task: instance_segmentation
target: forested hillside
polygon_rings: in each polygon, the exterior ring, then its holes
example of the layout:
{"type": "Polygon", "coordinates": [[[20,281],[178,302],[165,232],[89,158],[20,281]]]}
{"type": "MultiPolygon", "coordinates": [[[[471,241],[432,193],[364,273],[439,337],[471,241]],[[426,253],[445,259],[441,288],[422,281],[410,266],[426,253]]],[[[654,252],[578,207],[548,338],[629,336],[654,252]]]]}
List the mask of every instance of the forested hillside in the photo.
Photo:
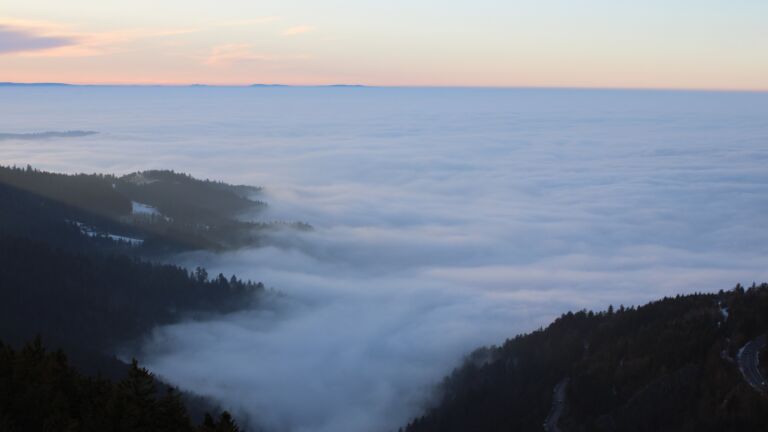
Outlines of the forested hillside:
{"type": "Polygon", "coordinates": [[[171,265],[154,264],[122,255],[67,252],[30,239],[0,237],[0,340],[16,344],[30,340],[37,335],[43,335],[48,343],[69,349],[107,352],[115,348],[116,343],[125,342],[142,335],[158,325],[174,322],[194,312],[223,313],[253,306],[263,291],[263,285],[219,274],[211,279],[203,268],[193,272],[171,265]]]}
{"type": "Polygon", "coordinates": [[[660,300],[638,308],[617,308],[598,313],[583,311],[563,315],[545,329],[510,339],[500,346],[479,349],[443,382],[436,406],[403,429],[408,432],[437,431],[541,431],[550,411],[562,412],[552,425],[563,431],[681,431],[768,430],[768,399],[764,393],[749,385],[740,372],[736,359],[740,349],[749,341],[768,332],[768,284],[746,289],[739,286],[728,292],[682,296],[660,300]],[[553,390],[558,383],[564,383],[565,395],[563,407],[553,410],[553,390]]]}
{"type": "Polygon", "coordinates": [[[150,373],[133,362],[124,378],[115,382],[96,377],[84,376],[69,366],[66,355],[62,351],[47,352],[38,339],[19,350],[0,344],[0,432],[37,432],[60,431],[97,432],[239,432],[238,426],[227,412],[223,412],[216,421],[208,414],[199,426],[194,426],[179,392],[172,388],[163,388],[150,373]]]}
{"type": "Polygon", "coordinates": [[[121,240],[133,249],[123,252],[158,255],[181,250],[198,249],[222,250],[257,244],[261,238],[260,231],[269,228],[271,224],[243,221],[238,217],[246,212],[257,212],[267,204],[252,198],[259,193],[260,188],[197,179],[171,171],[148,171],[117,177],[112,175],[88,174],[67,175],[40,171],[32,168],[0,167],[0,199],[4,201],[2,232],[14,235],[25,233],[50,242],[57,242],[71,246],[75,241],[58,226],[53,234],[52,226],[67,224],[83,235],[98,240],[121,240]],[[48,238],[42,238],[41,231],[47,231],[48,238]]]}
{"type": "Polygon", "coordinates": [[[191,413],[199,417],[213,406],[204,400],[172,393],[155,397],[153,388],[163,393],[167,388],[135,365],[126,365],[113,356],[119,347],[147,334],[155,326],[173,323],[199,315],[226,313],[259,305],[265,295],[263,284],[239,279],[233,275],[209,275],[204,268],[191,270],[147,260],[167,258],[169,253],[193,249],[219,250],[257,242],[262,224],[238,221],[237,217],[244,211],[256,211],[265,204],[250,199],[259,189],[200,180],[170,171],[152,171],[117,177],[110,175],[63,175],[27,169],[0,167],[0,341],[6,345],[0,345],[0,431],[77,430],[230,432],[236,430],[228,413],[218,423],[209,418],[198,428],[193,428],[184,405],[194,402],[191,413]],[[45,353],[39,343],[14,351],[38,336],[50,347],[68,353],[45,353]]]}
{"type": "MultiPolygon", "coordinates": [[[[78,430],[228,432],[239,430],[228,413],[194,427],[188,403],[136,364],[128,365],[114,358],[116,348],[148,333],[153,327],[204,314],[228,313],[257,305],[265,299],[264,285],[228,275],[209,275],[203,268],[191,269],[150,261],[178,251],[194,249],[220,250],[259,243],[265,224],[240,221],[239,215],[265,206],[252,198],[259,189],[197,179],[170,171],[148,171],[120,177],[108,175],[62,175],[26,169],[0,167],[0,386],[0,431],[78,430]],[[36,336],[56,351],[46,353],[36,336]]],[[[768,430],[768,385],[762,381],[766,356],[764,338],[768,330],[768,284],[710,294],[697,294],[662,299],[637,308],[612,307],[602,312],[568,312],[543,329],[476,351],[440,385],[434,405],[402,429],[406,432],[497,431],[689,431],[768,430]]]]}

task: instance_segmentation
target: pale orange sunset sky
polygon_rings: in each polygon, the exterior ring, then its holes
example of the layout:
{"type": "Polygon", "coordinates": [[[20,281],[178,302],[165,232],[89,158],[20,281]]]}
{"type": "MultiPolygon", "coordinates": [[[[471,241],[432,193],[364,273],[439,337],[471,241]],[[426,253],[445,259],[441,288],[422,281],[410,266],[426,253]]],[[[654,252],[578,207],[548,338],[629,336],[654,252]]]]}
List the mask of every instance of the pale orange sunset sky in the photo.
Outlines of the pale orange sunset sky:
{"type": "Polygon", "coordinates": [[[768,90],[768,2],[763,0],[718,1],[708,0],[509,0],[439,1],[435,0],[347,1],[145,0],[125,2],[81,0],[23,0],[4,4],[0,10],[0,81],[135,84],[239,84],[262,83],[306,84],[355,83],[374,85],[603,87],[768,90]]]}

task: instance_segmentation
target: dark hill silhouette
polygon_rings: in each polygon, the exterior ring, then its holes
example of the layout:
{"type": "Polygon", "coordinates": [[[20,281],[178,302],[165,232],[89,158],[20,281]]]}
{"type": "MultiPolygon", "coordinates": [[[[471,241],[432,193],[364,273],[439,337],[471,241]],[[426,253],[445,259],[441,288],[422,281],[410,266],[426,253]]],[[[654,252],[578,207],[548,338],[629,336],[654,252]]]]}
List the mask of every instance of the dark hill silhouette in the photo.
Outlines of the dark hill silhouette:
{"type": "Polygon", "coordinates": [[[195,179],[188,175],[167,171],[149,171],[118,177],[112,175],[90,174],[67,175],[36,170],[32,168],[0,167],[0,198],[5,204],[0,209],[0,217],[5,223],[0,227],[0,231],[12,235],[21,232],[34,236],[37,232],[48,232],[49,238],[37,238],[55,243],[59,238],[54,231],[65,237],[63,223],[74,226],[91,237],[103,240],[118,236],[137,239],[138,250],[124,252],[154,256],[178,251],[199,249],[220,250],[259,244],[263,230],[271,228],[270,224],[243,221],[237,218],[244,212],[257,212],[267,204],[252,198],[261,189],[254,187],[195,179]]]}
{"type": "Polygon", "coordinates": [[[145,335],[154,327],[205,314],[221,314],[258,306],[265,296],[264,285],[224,275],[210,276],[201,267],[191,271],[176,266],[149,262],[147,258],[164,258],[171,252],[193,249],[223,249],[256,243],[265,225],[237,220],[242,212],[257,211],[265,205],[252,197],[259,192],[258,188],[199,179],[171,171],[148,171],[120,177],[96,174],[64,175],[27,168],[0,167],[0,340],[7,344],[0,347],[0,430],[155,430],[159,431],[196,430],[209,432],[237,430],[228,414],[217,421],[207,418],[200,428],[193,429],[186,412],[202,418],[201,410],[211,411],[211,403],[202,398],[184,395],[183,406],[176,395],[144,399],[137,408],[124,398],[125,379],[116,383],[88,377],[98,376],[119,381],[126,373],[161,391],[169,387],[148,377],[146,373],[114,357],[117,348],[145,335]],[[63,353],[44,353],[40,345],[13,351],[39,335],[49,346],[65,350],[77,373],[63,359],[63,353]]]}
{"type": "Polygon", "coordinates": [[[565,431],[687,431],[768,430],[768,398],[753,388],[742,376],[734,359],[740,347],[768,330],[768,285],[764,284],[746,290],[740,286],[728,292],[689,295],[663,299],[638,308],[612,308],[600,313],[583,311],[565,314],[546,328],[508,340],[502,346],[478,349],[442,383],[438,403],[423,416],[412,421],[404,430],[408,432],[439,431],[541,431],[553,404],[553,388],[567,378],[564,410],[558,421],[559,429],[565,431]],[[721,306],[727,309],[727,315],[721,312],[721,306]]]}
{"type": "Polygon", "coordinates": [[[0,344],[0,432],[78,431],[87,432],[113,431],[118,432],[140,431],[147,432],[239,432],[238,426],[227,412],[222,412],[216,421],[207,414],[199,425],[195,426],[179,392],[158,382],[146,369],[142,368],[134,361],[120,380],[114,382],[101,378],[84,376],[70,366],[64,353],[60,351],[46,351],[38,339],[19,350],[0,344]]]}
{"type": "Polygon", "coordinates": [[[16,346],[41,334],[51,346],[64,348],[76,358],[86,360],[87,366],[105,373],[115,369],[109,359],[117,346],[149,332],[154,326],[175,322],[194,313],[224,313],[255,306],[264,291],[264,285],[221,275],[210,277],[200,268],[193,272],[171,265],[155,264],[122,255],[65,251],[40,242],[19,238],[0,237],[0,339],[16,346]]]}

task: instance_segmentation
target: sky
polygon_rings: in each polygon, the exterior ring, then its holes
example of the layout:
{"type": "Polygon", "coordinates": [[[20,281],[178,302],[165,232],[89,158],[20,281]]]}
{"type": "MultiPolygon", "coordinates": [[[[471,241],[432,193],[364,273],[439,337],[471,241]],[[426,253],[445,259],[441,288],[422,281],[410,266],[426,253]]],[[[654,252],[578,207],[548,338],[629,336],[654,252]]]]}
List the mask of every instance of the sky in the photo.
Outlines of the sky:
{"type": "Polygon", "coordinates": [[[768,90],[768,2],[761,0],[520,0],[393,0],[389,1],[303,0],[229,1],[197,0],[135,0],[128,2],[81,0],[29,0],[5,2],[0,8],[0,81],[96,84],[226,84],[277,83],[301,85],[344,84],[404,86],[579,87],[768,90]]]}
{"type": "Polygon", "coordinates": [[[0,87],[0,161],[62,172],[128,173],[144,169],[173,169],[204,178],[262,186],[266,212],[250,216],[260,220],[303,221],[315,227],[311,232],[284,230],[269,234],[262,247],[222,253],[191,253],[171,258],[175,263],[260,281],[281,294],[241,313],[184,321],[155,329],[139,347],[125,347],[124,358],[135,357],[165,380],[216,399],[238,415],[272,431],[317,432],[398,430],[434,397],[433,388],[471,350],[544,326],[565,311],[640,304],[666,296],[696,292],[711,292],[768,280],[768,121],[768,93],[502,89],[364,88],[79,87],[0,87]],[[85,136],[70,134],[9,135],[76,130],[99,132],[85,136]]]}

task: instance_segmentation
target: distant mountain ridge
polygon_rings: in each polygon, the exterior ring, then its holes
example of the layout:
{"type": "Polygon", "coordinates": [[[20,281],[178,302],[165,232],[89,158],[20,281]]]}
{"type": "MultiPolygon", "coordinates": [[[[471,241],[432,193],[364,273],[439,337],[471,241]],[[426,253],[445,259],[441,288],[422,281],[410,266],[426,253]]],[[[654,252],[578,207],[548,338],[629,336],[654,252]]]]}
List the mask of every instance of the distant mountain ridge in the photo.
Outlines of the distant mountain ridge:
{"type": "Polygon", "coordinates": [[[270,88],[274,87],[278,88],[283,87],[311,88],[322,88],[326,87],[333,88],[364,88],[370,86],[358,84],[338,84],[316,85],[299,85],[277,84],[271,84],[257,83],[253,84],[247,87],[258,88],[270,88]]]}
{"type": "Polygon", "coordinates": [[[200,83],[188,84],[125,84],[77,84],[49,82],[0,82],[0,87],[202,87],[230,87],[253,88],[283,88],[287,87],[306,88],[321,88],[325,87],[338,88],[363,88],[371,86],[359,84],[329,84],[307,85],[278,84],[260,83],[237,85],[238,84],[228,85],[204,84],[200,83]]]}
{"type": "Polygon", "coordinates": [[[9,82],[0,82],[0,87],[9,87],[13,86],[13,87],[17,86],[22,87],[27,86],[40,87],[63,86],[74,86],[73,84],[61,83],[49,82],[31,83],[9,82]]]}

